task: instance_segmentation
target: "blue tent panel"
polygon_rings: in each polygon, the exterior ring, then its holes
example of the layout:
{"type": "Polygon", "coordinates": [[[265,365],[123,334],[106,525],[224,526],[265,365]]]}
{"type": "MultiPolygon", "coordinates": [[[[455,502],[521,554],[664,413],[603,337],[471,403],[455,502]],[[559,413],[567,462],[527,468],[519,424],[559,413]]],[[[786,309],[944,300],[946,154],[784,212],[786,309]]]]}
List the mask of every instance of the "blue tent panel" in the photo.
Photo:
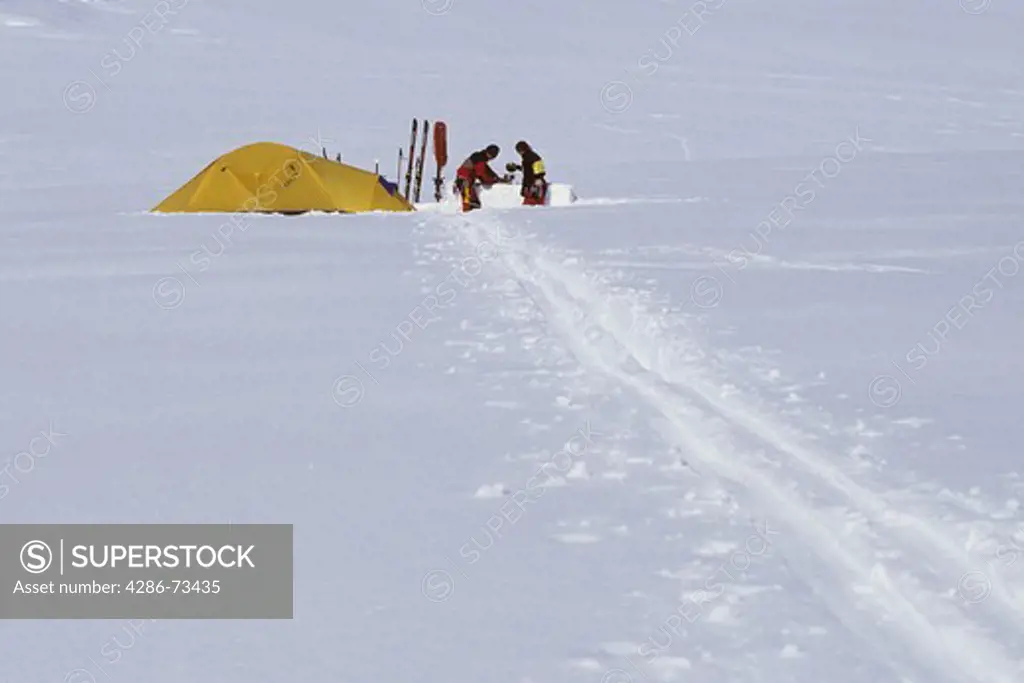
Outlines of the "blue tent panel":
{"type": "Polygon", "coordinates": [[[398,183],[392,183],[384,178],[383,176],[378,176],[378,180],[390,195],[394,196],[398,191],[398,183]]]}

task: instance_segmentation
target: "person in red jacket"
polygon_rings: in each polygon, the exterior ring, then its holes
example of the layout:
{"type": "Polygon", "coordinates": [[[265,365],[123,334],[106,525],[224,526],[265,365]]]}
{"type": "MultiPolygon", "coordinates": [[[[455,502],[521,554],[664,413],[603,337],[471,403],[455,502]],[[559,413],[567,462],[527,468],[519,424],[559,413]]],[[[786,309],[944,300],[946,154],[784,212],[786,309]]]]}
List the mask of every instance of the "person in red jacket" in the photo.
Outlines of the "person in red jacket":
{"type": "Polygon", "coordinates": [[[486,188],[494,184],[508,181],[506,177],[500,177],[491,169],[489,162],[497,158],[501,150],[496,144],[491,144],[487,148],[472,153],[458,168],[456,176],[455,188],[460,194],[462,201],[462,210],[466,212],[482,207],[476,185],[477,181],[486,188]]]}

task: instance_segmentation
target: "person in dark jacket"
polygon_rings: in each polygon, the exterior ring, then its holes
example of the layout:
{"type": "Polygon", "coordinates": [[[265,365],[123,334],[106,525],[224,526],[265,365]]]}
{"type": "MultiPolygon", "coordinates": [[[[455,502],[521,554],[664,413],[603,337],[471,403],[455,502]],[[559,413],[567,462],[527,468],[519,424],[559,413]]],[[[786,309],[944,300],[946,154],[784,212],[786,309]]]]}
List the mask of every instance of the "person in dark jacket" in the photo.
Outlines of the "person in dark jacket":
{"type": "Polygon", "coordinates": [[[546,172],[543,160],[527,142],[521,140],[514,147],[521,157],[521,164],[508,164],[506,168],[510,171],[521,170],[523,174],[521,194],[523,198],[523,205],[543,205],[546,199],[548,187],[546,179],[546,172]]]}
{"type": "Polygon", "coordinates": [[[499,156],[500,148],[496,145],[491,143],[487,148],[472,153],[459,167],[456,174],[455,189],[460,194],[462,201],[462,211],[467,212],[475,209],[482,208],[477,188],[477,181],[485,188],[497,183],[507,182],[507,178],[499,177],[488,164],[499,156]]]}

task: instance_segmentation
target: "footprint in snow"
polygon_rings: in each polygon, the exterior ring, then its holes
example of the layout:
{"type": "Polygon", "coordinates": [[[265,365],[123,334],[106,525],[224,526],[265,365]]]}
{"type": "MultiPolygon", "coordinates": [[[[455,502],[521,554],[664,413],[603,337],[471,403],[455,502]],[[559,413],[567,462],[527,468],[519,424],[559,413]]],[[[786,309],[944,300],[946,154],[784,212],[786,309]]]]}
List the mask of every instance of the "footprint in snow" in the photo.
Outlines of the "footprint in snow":
{"type": "Polygon", "coordinates": [[[481,499],[492,499],[505,497],[511,494],[511,490],[501,483],[487,484],[480,486],[474,494],[474,498],[481,499]]]}
{"type": "Polygon", "coordinates": [[[602,540],[601,537],[593,534],[583,533],[565,533],[552,536],[553,539],[567,544],[591,544],[596,543],[602,540]]]}
{"type": "Polygon", "coordinates": [[[786,644],[780,652],[780,658],[787,659],[793,659],[802,657],[803,654],[799,647],[793,644],[786,644]]]}

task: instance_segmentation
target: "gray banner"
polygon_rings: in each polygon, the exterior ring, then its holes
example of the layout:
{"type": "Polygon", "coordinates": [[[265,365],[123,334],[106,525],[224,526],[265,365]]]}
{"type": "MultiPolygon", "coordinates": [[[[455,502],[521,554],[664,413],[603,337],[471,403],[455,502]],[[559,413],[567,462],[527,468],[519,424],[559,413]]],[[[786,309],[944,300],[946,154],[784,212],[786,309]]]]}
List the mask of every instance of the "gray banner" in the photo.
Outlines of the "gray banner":
{"type": "Polygon", "coordinates": [[[68,525],[0,525],[0,619],[291,619],[293,615],[293,525],[68,525]]]}

